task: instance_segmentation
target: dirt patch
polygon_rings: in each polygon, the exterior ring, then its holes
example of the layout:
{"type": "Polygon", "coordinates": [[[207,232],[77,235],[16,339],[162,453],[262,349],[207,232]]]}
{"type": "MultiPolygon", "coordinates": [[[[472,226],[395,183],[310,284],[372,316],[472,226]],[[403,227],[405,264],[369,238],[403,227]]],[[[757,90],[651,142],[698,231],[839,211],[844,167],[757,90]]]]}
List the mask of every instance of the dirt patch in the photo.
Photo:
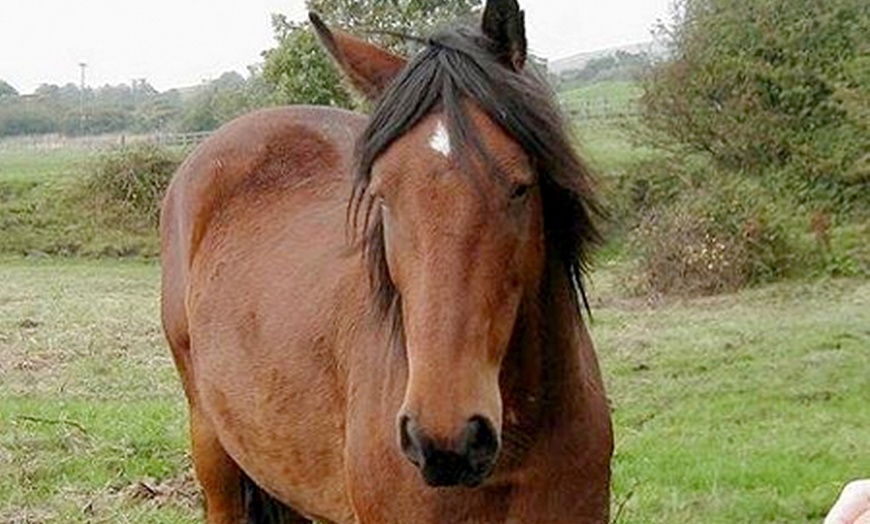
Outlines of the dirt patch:
{"type": "Polygon", "coordinates": [[[29,318],[25,318],[18,323],[18,326],[23,329],[30,330],[35,329],[41,326],[42,322],[29,318]]]}
{"type": "Polygon", "coordinates": [[[159,481],[152,479],[143,479],[120,489],[116,495],[130,502],[153,504],[159,506],[179,506],[187,508],[196,508],[201,506],[201,497],[199,487],[191,469],[176,477],[159,481]]]}
{"type": "Polygon", "coordinates": [[[19,508],[0,512],[0,522],[7,524],[41,524],[55,519],[56,515],[52,512],[38,509],[24,508],[19,508]]]}

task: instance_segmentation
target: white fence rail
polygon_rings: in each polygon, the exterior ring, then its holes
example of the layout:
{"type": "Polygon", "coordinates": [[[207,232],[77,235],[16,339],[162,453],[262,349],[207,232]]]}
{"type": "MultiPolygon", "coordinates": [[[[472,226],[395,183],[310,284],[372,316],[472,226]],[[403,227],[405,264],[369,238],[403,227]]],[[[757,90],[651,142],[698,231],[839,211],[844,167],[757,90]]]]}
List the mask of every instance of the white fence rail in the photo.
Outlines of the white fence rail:
{"type": "Polygon", "coordinates": [[[210,132],[195,132],[191,133],[122,134],[115,134],[75,137],[68,137],[60,134],[32,135],[16,137],[9,137],[0,139],[0,151],[20,150],[45,151],[68,149],[91,150],[95,151],[109,149],[135,143],[149,142],[172,147],[190,147],[199,143],[209,136],[210,132]]]}

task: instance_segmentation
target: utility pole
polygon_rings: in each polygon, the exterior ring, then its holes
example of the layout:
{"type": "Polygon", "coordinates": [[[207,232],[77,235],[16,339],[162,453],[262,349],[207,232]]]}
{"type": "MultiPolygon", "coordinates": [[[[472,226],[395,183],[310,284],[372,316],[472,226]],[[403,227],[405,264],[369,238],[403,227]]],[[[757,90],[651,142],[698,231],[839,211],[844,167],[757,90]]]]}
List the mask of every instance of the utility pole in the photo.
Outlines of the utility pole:
{"type": "Polygon", "coordinates": [[[85,121],[85,72],[87,65],[85,62],[80,62],[79,66],[81,70],[80,83],[80,135],[84,135],[85,121]]]}

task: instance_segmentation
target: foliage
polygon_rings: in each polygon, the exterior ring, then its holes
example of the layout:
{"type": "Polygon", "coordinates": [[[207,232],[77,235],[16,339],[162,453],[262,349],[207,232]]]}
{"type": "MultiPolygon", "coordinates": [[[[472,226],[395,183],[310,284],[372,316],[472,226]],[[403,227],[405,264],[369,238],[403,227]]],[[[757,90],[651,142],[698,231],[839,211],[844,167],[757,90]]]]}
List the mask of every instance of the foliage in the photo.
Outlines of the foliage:
{"type": "Polygon", "coordinates": [[[67,149],[35,151],[18,151],[5,149],[0,151],[0,252],[5,257],[11,254],[38,257],[48,256],[127,257],[135,256],[154,257],[158,252],[156,229],[147,219],[125,206],[119,206],[92,191],[89,182],[94,173],[95,154],[83,150],[67,149]]]}
{"type": "Polygon", "coordinates": [[[617,199],[622,229],[629,232],[629,246],[640,262],[640,278],[647,289],[656,293],[711,293],[800,274],[868,274],[868,258],[840,233],[860,229],[870,215],[870,43],[870,5],[861,0],[680,0],[672,23],[659,29],[670,48],[668,59],[655,65],[644,82],[641,137],[675,154],[629,167],[617,199]]]}
{"type": "Polygon", "coordinates": [[[60,128],[60,123],[50,108],[28,102],[13,104],[14,97],[7,97],[7,101],[0,99],[0,137],[7,136],[16,136],[34,134],[43,134],[57,132],[60,128]]]}
{"type": "Polygon", "coordinates": [[[737,290],[750,282],[760,282],[770,271],[782,276],[789,268],[781,257],[789,250],[780,245],[784,232],[770,218],[770,202],[746,198],[754,192],[745,186],[726,183],[719,177],[714,182],[704,176],[709,168],[704,166],[686,168],[665,157],[639,161],[630,174],[620,179],[614,212],[616,219],[628,232],[628,246],[637,259],[632,291],[655,295],[668,294],[695,295],[737,290]]]}
{"type": "Polygon", "coordinates": [[[163,195],[172,175],[180,163],[179,155],[159,146],[149,143],[138,143],[111,151],[102,155],[96,159],[89,178],[85,182],[90,196],[103,206],[110,206],[121,214],[129,214],[153,225],[158,224],[160,207],[163,195]]]}
{"type": "Polygon", "coordinates": [[[235,72],[226,72],[217,79],[183,91],[175,89],[160,93],[144,80],[134,80],[130,85],[104,86],[96,89],[80,87],[70,83],[63,86],[41,85],[32,96],[12,95],[0,98],[0,137],[53,133],[61,133],[68,136],[126,132],[137,133],[179,131],[209,131],[245,112],[276,103],[271,89],[264,80],[258,67],[252,66],[248,79],[235,72]]]}
{"type": "Polygon", "coordinates": [[[4,80],[0,79],[0,99],[7,97],[14,96],[18,96],[18,91],[10,84],[4,80]]]}
{"type": "Polygon", "coordinates": [[[625,234],[629,256],[634,262],[628,288],[631,292],[652,295],[708,295],[793,277],[810,275],[853,276],[870,275],[870,252],[851,240],[853,226],[838,222],[836,215],[822,207],[802,206],[794,193],[780,191],[782,173],[762,179],[718,168],[701,157],[671,157],[659,155],[637,160],[608,190],[617,236],[625,234]]]}
{"type": "Polygon", "coordinates": [[[425,37],[442,25],[460,20],[471,23],[476,21],[472,14],[481,7],[481,0],[403,0],[399,1],[385,0],[306,0],[308,9],[321,15],[327,23],[360,34],[368,33],[367,38],[398,53],[406,53],[413,48],[414,43],[405,41],[400,35],[405,34],[420,37],[425,37]]]}
{"type": "Polygon", "coordinates": [[[43,84],[30,96],[22,96],[15,94],[0,98],[0,137],[37,134],[60,133],[67,135],[89,135],[127,131],[148,131],[165,128],[169,120],[178,110],[179,101],[173,93],[161,94],[143,80],[136,80],[130,85],[104,86],[96,89],[88,88],[83,89],[71,83],[61,86],[43,84]]]}
{"type": "Polygon", "coordinates": [[[338,71],[323,52],[310,24],[299,24],[289,21],[281,15],[273,15],[273,25],[279,45],[263,53],[265,60],[263,70],[263,78],[275,91],[277,100],[285,104],[303,104],[328,105],[347,108],[352,106],[352,97],[341,83],[338,71]]]}
{"type": "Polygon", "coordinates": [[[186,104],[177,128],[183,132],[210,131],[243,114],[259,107],[273,105],[274,97],[271,89],[266,84],[258,69],[252,67],[248,79],[235,72],[224,73],[219,78],[200,87],[192,98],[186,104]]]}
{"type": "Polygon", "coordinates": [[[618,50],[615,53],[589,60],[582,68],[563,72],[557,80],[559,90],[566,90],[603,82],[623,81],[621,82],[634,81],[650,66],[650,57],[646,52],[634,53],[618,50]]]}
{"type": "Polygon", "coordinates": [[[870,183],[867,153],[870,149],[870,46],[865,35],[870,34],[870,4],[863,0],[680,0],[672,24],[660,27],[660,33],[670,46],[670,59],[655,66],[646,82],[643,99],[644,121],[660,144],[662,136],[690,152],[706,152],[721,166],[757,175],[786,166],[792,175],[813,184],[820,179],[839,188],[870,183]]]}
{"type": "MultiPolygon", "coordinates": [[[[440,24],[469,17],[480,5],[480,0],[406,0],[399,2],[383,0],[308,0],[307,5],[310,11],[317,12],[330,25],[359,35],[401,54],[408,54],[414,46],[396,34],[426,35],[440,24]]],[[[294,23],[282,15],[273,15],[273,26],[278,46],[264,52],[264,78],[276,91],[278,100],[282,103],[322,104],[349,107],[356,105],[351,94],[341,82],[339,74],[319,45],[309,23],[294,23]]]]}

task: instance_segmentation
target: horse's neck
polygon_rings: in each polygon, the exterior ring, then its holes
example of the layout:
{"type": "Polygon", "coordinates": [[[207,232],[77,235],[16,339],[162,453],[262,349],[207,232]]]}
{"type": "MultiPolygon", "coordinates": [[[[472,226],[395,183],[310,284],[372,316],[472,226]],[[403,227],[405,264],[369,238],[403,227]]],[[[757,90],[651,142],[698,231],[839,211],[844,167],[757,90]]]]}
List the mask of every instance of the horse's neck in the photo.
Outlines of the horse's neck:
{"type": "Polygon", "coordinates": [[[571,415],[577,408],[577,394],[582,385],[579,345],[584,341],[577,315],[577,309],[571,295],[574,291],[561,269],[552,272],[540,289],[539,296],[531,298],[522,308],[517,331],[502,368],[501,382],[504,405],[504,443],[518,452],[532,445],[540,433],[554,430],[559,418],[571,415]]]}

